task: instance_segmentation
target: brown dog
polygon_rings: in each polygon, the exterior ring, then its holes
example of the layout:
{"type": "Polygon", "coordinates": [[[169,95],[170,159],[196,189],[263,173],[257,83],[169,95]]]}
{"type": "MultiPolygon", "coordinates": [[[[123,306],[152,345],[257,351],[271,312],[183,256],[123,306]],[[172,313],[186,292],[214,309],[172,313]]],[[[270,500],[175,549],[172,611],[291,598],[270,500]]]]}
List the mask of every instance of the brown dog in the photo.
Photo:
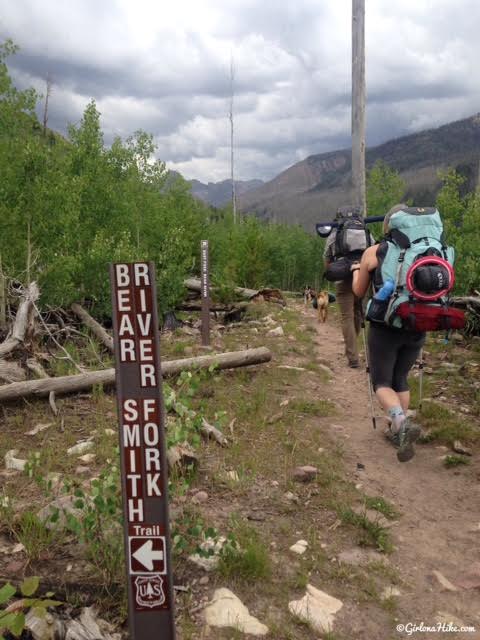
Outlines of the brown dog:
{"type": "Polygon", "coordinates": [[[322,291],[317,294],[316,293],[317,303],[318,317],[321,322],[325,323],[327,319],[328,313],[329,296],[328,291],[322,291]]]}

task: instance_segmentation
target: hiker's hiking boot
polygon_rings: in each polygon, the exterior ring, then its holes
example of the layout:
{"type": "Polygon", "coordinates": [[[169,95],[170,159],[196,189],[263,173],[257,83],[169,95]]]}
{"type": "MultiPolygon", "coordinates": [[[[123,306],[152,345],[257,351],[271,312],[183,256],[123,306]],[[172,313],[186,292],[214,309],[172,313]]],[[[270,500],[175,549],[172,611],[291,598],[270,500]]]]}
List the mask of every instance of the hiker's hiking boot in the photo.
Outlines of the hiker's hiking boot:
{"type": "Polygon", "coordinates": [[[421,429],[419,425],[413,422],[410,418],[406,418],[402,424],[399,431],[399,448],[397,452],[397,459],[401,462],[408,461],[415,456],[414,444],[421,434],[421,429]]]}
{"type": "Polygon", "coordinates": [[[399,433],[397,432],[393,432],[390,424],[384,431],[384,435],[387,440],[397,448],[400,446],[399,437],[399,433]]]}
{"type": "Polygon", "coordinates": [[[421,430],[420,426],[413,422],[410,418],[406,418],[397,432],[393,432],[389,426],[384,433],[385,437],[397,448],[397,459],[401,462],[407,462],[415,456],[414,444],[421,434],[421,430]]]}

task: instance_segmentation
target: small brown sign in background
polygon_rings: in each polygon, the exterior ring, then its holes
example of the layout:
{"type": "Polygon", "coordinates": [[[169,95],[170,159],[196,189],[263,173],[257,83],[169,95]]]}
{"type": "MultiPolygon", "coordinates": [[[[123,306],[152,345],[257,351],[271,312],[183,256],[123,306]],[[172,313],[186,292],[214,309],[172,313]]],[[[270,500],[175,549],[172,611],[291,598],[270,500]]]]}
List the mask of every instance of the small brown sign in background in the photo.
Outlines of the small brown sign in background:
{"type": "Polygon", "coordinates": [[[210,300],[209,277],[209,247],[208,240],[201,240],[201,299],[202,303],[201,320],[201,324],[202,346],[210,346],[210,300]]]}
{"type": "Polygon", "coordinates": [[[121,473],[124,514],[124,526],[130,630],[132,640],[175,640],[172,578],[169,531],[164,407],[163,403],[154,264],[149,262],[111,265],[110,274],[112,289],[114,339],[116,362],[117,403],[119,416],[121,473]]]}

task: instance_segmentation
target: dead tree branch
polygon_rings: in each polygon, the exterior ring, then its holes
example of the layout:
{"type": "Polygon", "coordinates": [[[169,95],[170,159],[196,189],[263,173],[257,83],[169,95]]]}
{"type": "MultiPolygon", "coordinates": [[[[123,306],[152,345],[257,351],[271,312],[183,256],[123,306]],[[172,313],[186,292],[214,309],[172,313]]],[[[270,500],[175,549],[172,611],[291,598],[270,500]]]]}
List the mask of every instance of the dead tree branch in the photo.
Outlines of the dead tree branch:
{"type": "Polygon", "coordinates": [[[113,353],[114,349],[113,343],[113,339],[101,325],[93,318],[90,315],[82,306],[76,303],[72,303],[71,308],[74,313],[94,334],[109,351],[113,353]]]}
{"type": "Polygon", "coordinates": [[[17,312],[14,324],[10,333],[2,344],[0,344],[0,358],[12,352],[25,341],[26,334],[35,311],[35,303],[39,296],[39,290],[36,283],[32,281],[26,290],[17,312]]]}

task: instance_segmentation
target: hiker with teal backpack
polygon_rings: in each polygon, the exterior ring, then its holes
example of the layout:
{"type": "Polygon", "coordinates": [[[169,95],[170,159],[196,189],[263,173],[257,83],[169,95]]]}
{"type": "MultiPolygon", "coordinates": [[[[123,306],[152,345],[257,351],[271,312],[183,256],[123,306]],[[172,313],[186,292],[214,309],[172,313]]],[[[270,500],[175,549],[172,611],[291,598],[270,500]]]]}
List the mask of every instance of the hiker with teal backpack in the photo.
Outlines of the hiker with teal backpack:
{"type": "Polygon", "coordinates": [[[414,444],[420,434],[420,427],[406,415],[411,400],[407,378],[423,347],[427,331],[450,331],[464,326],[464,313],[449,306],[449,294],[454,284],[454,249],[446,244],[439,212],[434,208],[416,208],[402,204],[394,206],[386,215],[383,224],[384,240],[366,249],[360,261],[352,265],[353,291],[359,297],[364,296],[372,283],[374,294],[367,306],[367,318],[370,322],[368,338],[368,355],[370,380],[379,402],[392,421],[385,434],[388,440],[397,447],[397,457],[400,462],[406,462],[414,456],[414,444]]]}

